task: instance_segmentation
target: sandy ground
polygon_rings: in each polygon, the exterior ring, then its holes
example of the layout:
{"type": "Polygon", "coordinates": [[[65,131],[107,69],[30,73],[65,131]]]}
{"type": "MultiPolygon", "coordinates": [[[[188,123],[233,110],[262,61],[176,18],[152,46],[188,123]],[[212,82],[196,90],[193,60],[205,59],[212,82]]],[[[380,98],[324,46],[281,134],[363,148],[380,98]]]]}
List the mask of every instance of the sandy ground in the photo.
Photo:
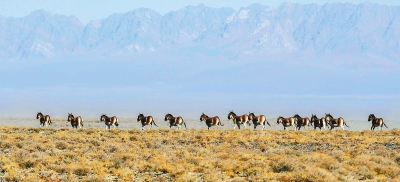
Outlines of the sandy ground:
{"type": "MultiPolygon", "coordinates": [[[[5,126],[14,126],[35,127],[39,127],[39,120],[34,117],[30,118],[26,117],[27,118],[21,117],[22,118],[14,117],[0,117],[0,125],[5,126]]],[[[119,129],[141,129],[141,123],[137,122],[135,118],[118,118],[119,122],[119,129]]],[[[358,120],[356,121],[351,120],[346,122],[350,127],[345,127],[345,130],[369,130],[371,127],[371,122],[358,120]]],[[[83,118],[85,128],[105,128],[104,122],[100,122],[98,118],[83,118]]],[[[71,127],[70,123],[67,120],[67,118],[52,118],[52,128],[66,128],[71,127]]],[[[194,128],[197,129],[204,128],[208,128],[204,122],[201,122],[197,119],[184,119],[188,128],[190,129],[194,128]]],[[[272,126],[266,126],[266,130],[283,130],[283,126],[276,123],[276,118],[267,119],[272,126]]],[[[161,128],[169,128],[169,123],[162,118],[155,118],[155,122],[159,127],[153,126],[154,129],[161,128]]],[[[389,129],[400,128],[400,121],[391,121],[389,120],[385,122],[389,129]]],[[[227,119],[221,119],[221,122],[225,125],[220,128],[225,129],[233,129],[234,126],[232,121],[228,121],[227,119]]],[[[253,125],[249,127],[247,125],[247,129],[253,129],[253,125]]],[[[263,126],[257,126],[257,129],[261,129],[263,126]]],[[[293,130],[293,127],[289,127],[288,129],[293,130]]],[[[149,126],[145,126],[145,129],[149,128],[149,126]]],[[[176,129],[176,126],[171,128],[176,129]]],[[[212,127],[213,130],[217,127],[212,127]]],[[[244,128],[242,124],[241,129],[244,128]]],[[[384,130],[388,130],[385,127],[384,130]]],[[[300,130],[304,130],[303,128],[300,130]]]]}

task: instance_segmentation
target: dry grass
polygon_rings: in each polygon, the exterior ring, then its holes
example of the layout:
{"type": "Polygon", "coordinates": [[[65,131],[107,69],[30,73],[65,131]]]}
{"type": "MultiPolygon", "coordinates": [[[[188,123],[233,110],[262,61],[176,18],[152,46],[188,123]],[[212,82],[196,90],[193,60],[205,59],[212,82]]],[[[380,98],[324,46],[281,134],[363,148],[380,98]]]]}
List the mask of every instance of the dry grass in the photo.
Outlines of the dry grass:
{"type": "Polygon", "coordinates": [[[160,129],[143,131],[137,130],[113,130],[109,131],[102,129],[46,129],[19,127],[0,127],[0,178],[9,181],[109,181],[113,180],[124,181],[273,181],[350,181],[359,180],[382,181],[400,181],[400,148],[399,137],[400,131],[396,129],[381,132],[365,131],[299,131],[221,130],[191,130],[181,131],[160,129]]]}

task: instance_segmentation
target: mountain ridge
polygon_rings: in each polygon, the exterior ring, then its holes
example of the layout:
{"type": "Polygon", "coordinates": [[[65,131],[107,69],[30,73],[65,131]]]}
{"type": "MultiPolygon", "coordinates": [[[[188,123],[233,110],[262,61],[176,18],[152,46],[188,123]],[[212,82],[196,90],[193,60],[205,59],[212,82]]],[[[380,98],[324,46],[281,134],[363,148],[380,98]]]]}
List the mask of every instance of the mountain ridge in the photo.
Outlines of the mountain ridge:
{"type": "Polygon", "coordinates": [[[112,57],[123,57],[127,55],[146,54],[164,54],[166,50],[179,52],[184,49],[194,54],[199,54],[223,60],[247,59],[249,57],[264,59],[273,56],[277,59],[289,59],[291,54],[293,59],[299,54],[305,55],[304,59],[324,58],[328,55],[348,55],[345,59],[356,60],[359,55],[363,55],[369,59],[390,61],[397,64],[400,57],[400,32],[396,31],[400,28],[400,7],[374,4],[366,2],[362,4],[341,3],[323,4],[325,5],[285,3],[277,7],[272,7],[256,4],[236,10],[229,8],[211,8],[204,5],[190,6],[162,15],[148,8],[141,8],[125,13],[115,13],[104,19],[91,21],[85,25],[74,16],[52,15],[44,10],[38,10],[23,18],[0,18],[0,25],[4,28],[0,29],[0,58],[5,61],[56,59],[61,55],[89,55],[93,54],[112,57]],[[308,55],[301,53],[305,51],[308,55]]]}

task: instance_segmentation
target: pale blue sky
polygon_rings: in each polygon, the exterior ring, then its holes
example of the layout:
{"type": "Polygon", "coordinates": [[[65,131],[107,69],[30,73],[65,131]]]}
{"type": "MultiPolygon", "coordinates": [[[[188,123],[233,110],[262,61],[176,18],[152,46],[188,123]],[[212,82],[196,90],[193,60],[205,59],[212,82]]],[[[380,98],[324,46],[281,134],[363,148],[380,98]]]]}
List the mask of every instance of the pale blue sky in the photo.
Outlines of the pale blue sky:
{"type": "MultiPolygon", "coordinates": [[[[245,7],[251,4],[256,3],[271,6],[278,6],[284,2],[288,2],[304,4],[315,3],[319,4],[339,2],[348,2],[356,4],[365,2],[365,0],[273,0],[275,1],[267,0],[187,0],[175,0],[171,1],[149,0],[70,0],[0,0],[0,16],[7,17],[20,17],[28,15],[31,12],[39,9],[43,9],[53,14],[72,15],[76,16],[84,23],[97,19],[102,19],[107,17],[114,13],[122,13],[131,11],[135,9],[143,7],[152,9],[158,12],[162,15],[170,11],[177,10],[188,5],[197,5],[201,3],[205,4],[206,6],[219,8],[220,7],[231,7],[238,10],[241,7],[245,7]]],[[[368,2],[390,5],[400,5],[400,0],[371,0],[368,2]]]]}

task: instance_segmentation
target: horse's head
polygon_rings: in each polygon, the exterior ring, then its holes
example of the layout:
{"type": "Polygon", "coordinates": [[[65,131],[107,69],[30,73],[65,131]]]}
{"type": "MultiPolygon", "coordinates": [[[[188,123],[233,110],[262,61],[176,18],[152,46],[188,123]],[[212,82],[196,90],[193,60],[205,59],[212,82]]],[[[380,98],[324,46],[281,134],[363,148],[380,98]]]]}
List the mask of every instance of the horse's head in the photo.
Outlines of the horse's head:
{"type": "Polygon", "coordinates": [[[141,113],[140,112],[137,119],[137,123],[138,122],[143,118],[144,118],[144,115],[141,113]]]}
{"type": "Polygon", "coordinates": [[[253,120],[255,117],[254,113],[249,112],[249,120],[253,120]]]}
{"type": "Polygon", "coordinates": [[[36,119],[40,119],[38,118],[43,117],[43,115],[40,111],[39,113],[38,111],[36,119]]]}
{"type": "Polygon", "coordinates": [[[100,118],[100,121],[105,121],[106,117],[107,118],[106,114],[102,114],[100,118]]]}
{"type": "Polygon", "coordinates": [[[370,114],[368,118],[368,121],[371,121],[376,118],[374,115],[375,114],[370,114]]]}
{"type": "Polygon", "coordinates": [[[277,119],[277,124],[282,123],[284,118],[281,116],[280,115],[277,119]]]}
{"type": "Polygon", "coordinates": [[[172,118],[173,118],[172,114],[169,114],[169,113],[165,115],[165,119],[164,120],[166,121],[171,119],[172,118]]]}
{"type": "Polygon", "coordinates": [[[228,115],[228,120],[231,119],[237,115],[232,111],[230,111],[228,115]]]}
{"type": "Polygon", "coordinates": [[[72,113],[68,113],[68,121],[71,121],[74,117],[72,113]]]}
{"type": "Polygon", "coordinates": [[[325,113],[326,116],[325,117],[326,121],[329,121],[333,119],[332,115],[329,113],[325,113]]]}
{"type": "Polygon", "coordinates": [[[202,114],[200,117],[200,122],[204,121],[209,117],[203,113],[202,114]]]}
{"type": "Polygon", "coordinates": [[[316,115],[312,114],[311,119],[311,121],[317,120],[318,119],[316,115]]]}

